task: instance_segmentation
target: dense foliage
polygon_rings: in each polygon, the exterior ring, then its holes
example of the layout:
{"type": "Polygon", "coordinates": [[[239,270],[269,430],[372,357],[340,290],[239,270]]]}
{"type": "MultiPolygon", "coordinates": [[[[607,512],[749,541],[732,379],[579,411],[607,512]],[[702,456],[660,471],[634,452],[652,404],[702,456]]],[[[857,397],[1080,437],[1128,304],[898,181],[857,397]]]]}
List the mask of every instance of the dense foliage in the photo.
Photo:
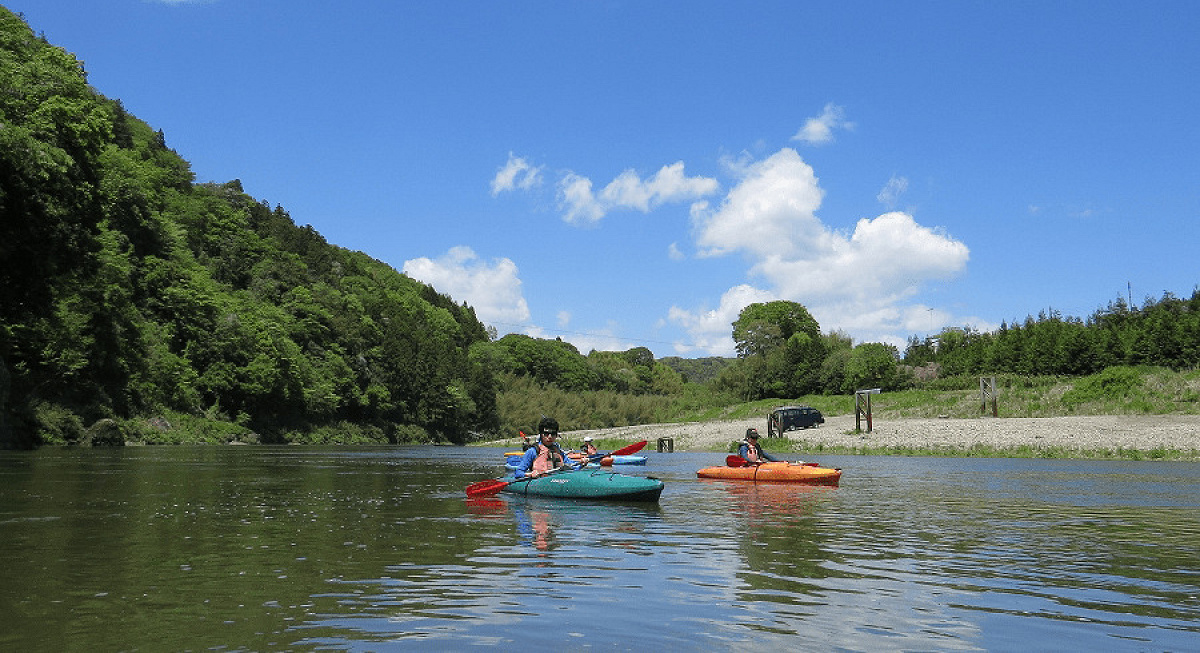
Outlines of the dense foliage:
{"type": "Polygon", "coordinates": [[[819,336],[819,326],[801,305],[782,301],[750,305],[732,325],[740,358],[721,372],[715,386],[745,401],[816,394],[849,394],[858,389],[878,388],[891,391],[919,386],[922,380],[916,372],[934,370],[930,376],[968,377],[999,375],[1085,377],[1123,366],[1146,366],[1179,370],[1194,369],[1200,361],[1200,288],[1187,300],[1169,294],[1135,309],[1119,298],[1087,319],[1064,318],[1053,311],[1026,318],[1023,324],[1003,324],[995,332],[982,332],[969,328],[951,328],[930,339],[911,338],[902,358],[895,346],[879,343],[853,344],[850,338],[837,332],[819,336]]]}
{"type": "Polygon", "coordinates": [[[147,428],[151,441],[174,420],[203,416],[230,424],[223,439],[301,440],[334,424],[354,424],[355,439],[370,441],[467,440],[470,432],[498,427],[495,377],[480,347],[489,337],[472,310],[360,253],[332,246],[310,227],[298,227],[284,210],[246,196],[239,182],[195,185],[188,163],[166,146],[165,137],[89,87],[81,64],[68,53],[39,39],[19,17],[0,7],[0,379],[0,433],[9,447],[89,440],[101,430],[147,428]]]}
{"type": "Polygon", "coordinates": [[[850,337],[838,332],[823,335],[817,322],[804,306],[789,300],[748,305],[733,324],[733,335],[739,356],[735,362],[723,370],[714,382],[717,389],[747,401],[769,398],[785,398],[816,394],[844,394],[867,388],[897,389],[905,386],[911,378],[900,371],[898,350],[893,346],[880,343],[863,343],[855,346],[850,337]]]}
{"type": "Polygon", "coordinates": [[[1114,366],[1152,366],[1178,370],[1193,368],[1200,362],[1200,288],[1196,288],[1189,299],[1180,299],[1166,292],[1160,299],[1147,299],[1140,308],[1131,306],[1120,297],[1085,320],[1062,316],[1053,311],[1040,313],[1036,319],[1030,315],[1022,324],[1003,324],[995,332],[980,332],[970,329],[946,329],[935,339],[927,342],[911,339],[904,361],[915,366],[934,361],[948,375],[972,375],[1006,373],[1026,375],[1057,375],[1080,376],[1095,374],[1114,366]]]}

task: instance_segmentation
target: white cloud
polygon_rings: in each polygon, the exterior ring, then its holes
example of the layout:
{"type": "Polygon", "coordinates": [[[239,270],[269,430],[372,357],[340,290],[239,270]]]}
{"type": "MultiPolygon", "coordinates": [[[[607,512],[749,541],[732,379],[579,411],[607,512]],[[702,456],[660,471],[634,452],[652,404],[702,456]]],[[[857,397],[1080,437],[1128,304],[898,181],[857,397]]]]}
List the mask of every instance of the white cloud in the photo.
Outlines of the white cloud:
{"type": "Polygon", "coordinates": [[[897,177],[893,175],[877,196],[877,200],[889,209],[895,207],[900,197],[908,188],[908,180],[904,177],[897,177]]]}
{"type": "Polygon", "coordinates": [[[479,260],[472,248],[459,246],[450,249],[445,255],[435,260],[423,257],[404,261],[403,272],[412,278],[429,284],[437,290],[450,296],[459,302],[466,302],[474,309],[478,318],[485,323],[519,323],[527,321],[531,314],[522,293],[517,266],[508,258],[495,259],[489,264],[479,260]]]}
{"type": "Polygon", "coordinates": [[[717,256],[740,250],[757,257],[771,255],[790,257],[813,247],[813,240],[826,240],[825,230],[815,215],[824,195],[812,170],[793,149],[785,148],[763,161],[746,165],[742,170],[744,177],[727,195],[716,211],[709,211],[706,204],[693,207],[693,220],[698,229],[697,242],[702,256],[717,256]]]}
{"type": "Polygon", "coordinates": [[[593,193],[591,179],[569,172],[559,181],[559,203],[564,212],[564,221],[575,224],[591,224],[597,222],[611,211],[618,209],[631,209],[646,213],[665,204],[695,200],[719,191],[719,184],[715,179],[706,177],[686,177],[683,161],[662,167],[652,178],[643,181],[634,170],[625,170],[599,192],[598,196],[593,193]]]}
{"type": "Polygon", "coordinates": [[[558,183],[559,203],[564,212],[564,221],[573,224],[594,224],[604,217],[606,211],[597,201],[592,191],[592,183],[590,179],[569,172],[558,183]]]}
{"type": "Polygon", "coordinates": [[[674,306],[669,309],[668,319],[684,328],[690,336],[690,343],[675,343],[675,350],[681,354],[690,354],[732,356],[734,352],[734,343],[732,337],[732,325],[742,310],[750,304],[773,301],[780,298],[772,293],[746,284],[741,284],[726,291],[722,296],[718,308],[710,310],[690,310],[674,306]]]}
{"type": "Polygon", "coordinates": [[[928,280],[951,278],[965,267],[970,253],[965,245],[934,230],[917,224],[911,215],[900,212],[890,212],[872,219],[860,219],[851,236],[826,231],[823,238],[813,240],[814,247],[795,257],[769,255],[753,266],[751,272],[770,280],[782,295],[789,298],[804,297],[813,300],[867,296],[879,301],[892,301],[913,294],[921,283],[928,280]]]}
{"type": "Polygon", "coordinates": [[[740,166],[744,176],[713,211],[704,206],[693,211],[697,243],[703,255],[714,256],[742,253],[753,262],[747,273],[766,282],[763,290],[743,283],[726,292],[717,311],[692,311],[673,306],[668,317],[688,331],[697,347],[718,355],[732,355],[731,323],[748,303],[781,299],[802,303],[826,330],[843,329],[860,341],[892,342],[897,332],[910,333],[911,308],[902,304],[929,281],[951,279],[965,268],[970,255],[967,246],[938,230],[918,224],[910,214],[895,211],[859,220],[850,235],[832,230],[816,216],[824,195],[812,170],[794,150],[785,148],[764,160],[740,166]]]}
{"type": "Polygon", "coordinates": [[[525,158],[515,156],[510,151],[506,164],[500,168],[491,183],[491,195],[496,196],[503,191],[522,190],[529,190],[542,184],[542,166],[532,166],[525,158]]]}
{"type": "Polygon", "coordinates": [[[850,130],[854,129],[854,124],[845,120],[843,108],[830,103],[825,106],[820,116],[808,119],[803,126],[791,139],[814,145],[821,145],[834,141],[834,130],[839,129],[850,130]]]}
{"type": "MultiPolygon", "coordinates": [[[[930,320],[928,309],[908,303],[930,282],[951,279],[964,270],[969,259],[968,246],[937,229],[919,224],[911,214],[897,210],[858,220],[851,232],[830,228],[818,216],[825,194],[813,169],[793,148],[783,148],[760,160],[747,153],[721,159],[724,172],[733,176],[733,185],[717,200],[722,185],[714,178],[686,176],[683,161],[667,165],[645,180],[634,169],[626,170],[597,192],[590,178],[571,172],[564,173],[555,187],[565,222],[583,226],[596,224],[614,209],[648,212],[670,203],[690,202],[695,252],[698,257],[744,256],[746,280],[733,280],[715,308],[671,306],[665,320],[683,328],[689,341],[674,343],[679,354],[733,355],[732,323],[748,304],[782,299],[803,303],[826,331],[842,329],[860,342],[888,342],[902,349],[906,343],[897,334],[922,333],[928,328],[913,328],[930,320]]],[[[529,317],[514,265],[506,258],[487,265],[477,263],[470,249],[457,248],[437,262],[419,258],[404,265],[407,273],[445,279],[434,286],[472,304],[485,323],[491,315],[505,315],[503,322],[523,322],[529,317]]],[[[836,129],[850,129],[839,108],[829,104],[821,117],[811,120],[796,138],[810,142],[827,142],[836,129]]],[[[493,182],[494,193],[534,184],[534,167],[512,154],[493,182]]],[[[627,342],[590,328],[588,333],[563,335],[582,350],[626,347],[627,342]]],[[[876,197],[887,206],[896,203],[908,187],[908,179],[894,175],[876,197]]],[[[984,329],[983,323],[937,313],[939,324],[972,324],[984,329]]],[[[687,258],[679,242],[671,242],[665,251],[672,261],[687,258]]],[[[557,314],[559,330],[565,329],[572,319],[566,311],[557,314]]],[[[542,327],[532,327],[528,334],[545,338],[542,327]]]]}
{"type": "Polygon", "coordinates": [[[609,184],[601,193],[601,199],[609,206],[616,208],[630,208],[645,212],[667,203],[687,201],[712,194],[719,190],[719,184],[715,179],[704,177],[687,177],[684,173],[684,165],[682,161],[661,168],[652,178],[643,182],[634,170],[626,170],[609,184]]]}

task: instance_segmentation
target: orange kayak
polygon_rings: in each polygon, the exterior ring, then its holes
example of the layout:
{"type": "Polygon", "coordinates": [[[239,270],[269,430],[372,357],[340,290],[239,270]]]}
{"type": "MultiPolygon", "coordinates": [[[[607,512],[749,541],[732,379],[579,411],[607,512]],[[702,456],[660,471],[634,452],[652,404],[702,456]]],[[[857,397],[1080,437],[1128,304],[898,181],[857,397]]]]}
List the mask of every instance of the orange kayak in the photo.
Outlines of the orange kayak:
{"type": "Polygon", "coordinates": [[[782,462],[767,462],[762,464],[738,467],[726,466],[717,466],[700,469],[697,473],[698,477],[731,480],[745,480],[759,482],[778,482],[832,485],[838,485],[842,473],[841,469],[820,467],[813,464],[782,462]]]}

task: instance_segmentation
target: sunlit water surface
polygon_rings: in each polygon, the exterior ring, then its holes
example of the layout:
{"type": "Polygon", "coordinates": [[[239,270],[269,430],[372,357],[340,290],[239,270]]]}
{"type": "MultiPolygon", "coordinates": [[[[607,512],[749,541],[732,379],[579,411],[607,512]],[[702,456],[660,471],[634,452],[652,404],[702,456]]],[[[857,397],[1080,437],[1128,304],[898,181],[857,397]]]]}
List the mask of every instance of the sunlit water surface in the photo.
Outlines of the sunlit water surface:
{"type": "Polygon", "coordinates": [[[650,453],[648,466],[617,469],[667,481],[659,504],[613,504],[510,498],[467,500],[465,485],[500,474],[501,449],[433,447],[146,447],[0,453],[0,650],[328,650],[457,649],[497,645],[527,649],[710,650],[1197,650],[1200,641],[1200,464],[1176,463],[825,456],[819,462],[846,470],[839,488],[697,480],[695,470],[724,461],[722,454],[650,453]]]}

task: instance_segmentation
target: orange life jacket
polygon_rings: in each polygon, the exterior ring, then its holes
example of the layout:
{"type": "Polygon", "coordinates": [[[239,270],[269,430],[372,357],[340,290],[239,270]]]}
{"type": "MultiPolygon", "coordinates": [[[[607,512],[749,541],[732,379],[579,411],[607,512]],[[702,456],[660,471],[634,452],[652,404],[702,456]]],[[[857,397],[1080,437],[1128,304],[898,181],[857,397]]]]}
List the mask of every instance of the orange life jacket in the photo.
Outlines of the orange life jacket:
{"type": "Polygon", "coordinates": [[[563,462],[562,457],[557,448],[547,447],[539,443],[537,444],[538,452],[531,467],[531,471],[537,474],[543,474],[560,466],[563,462]]]}

